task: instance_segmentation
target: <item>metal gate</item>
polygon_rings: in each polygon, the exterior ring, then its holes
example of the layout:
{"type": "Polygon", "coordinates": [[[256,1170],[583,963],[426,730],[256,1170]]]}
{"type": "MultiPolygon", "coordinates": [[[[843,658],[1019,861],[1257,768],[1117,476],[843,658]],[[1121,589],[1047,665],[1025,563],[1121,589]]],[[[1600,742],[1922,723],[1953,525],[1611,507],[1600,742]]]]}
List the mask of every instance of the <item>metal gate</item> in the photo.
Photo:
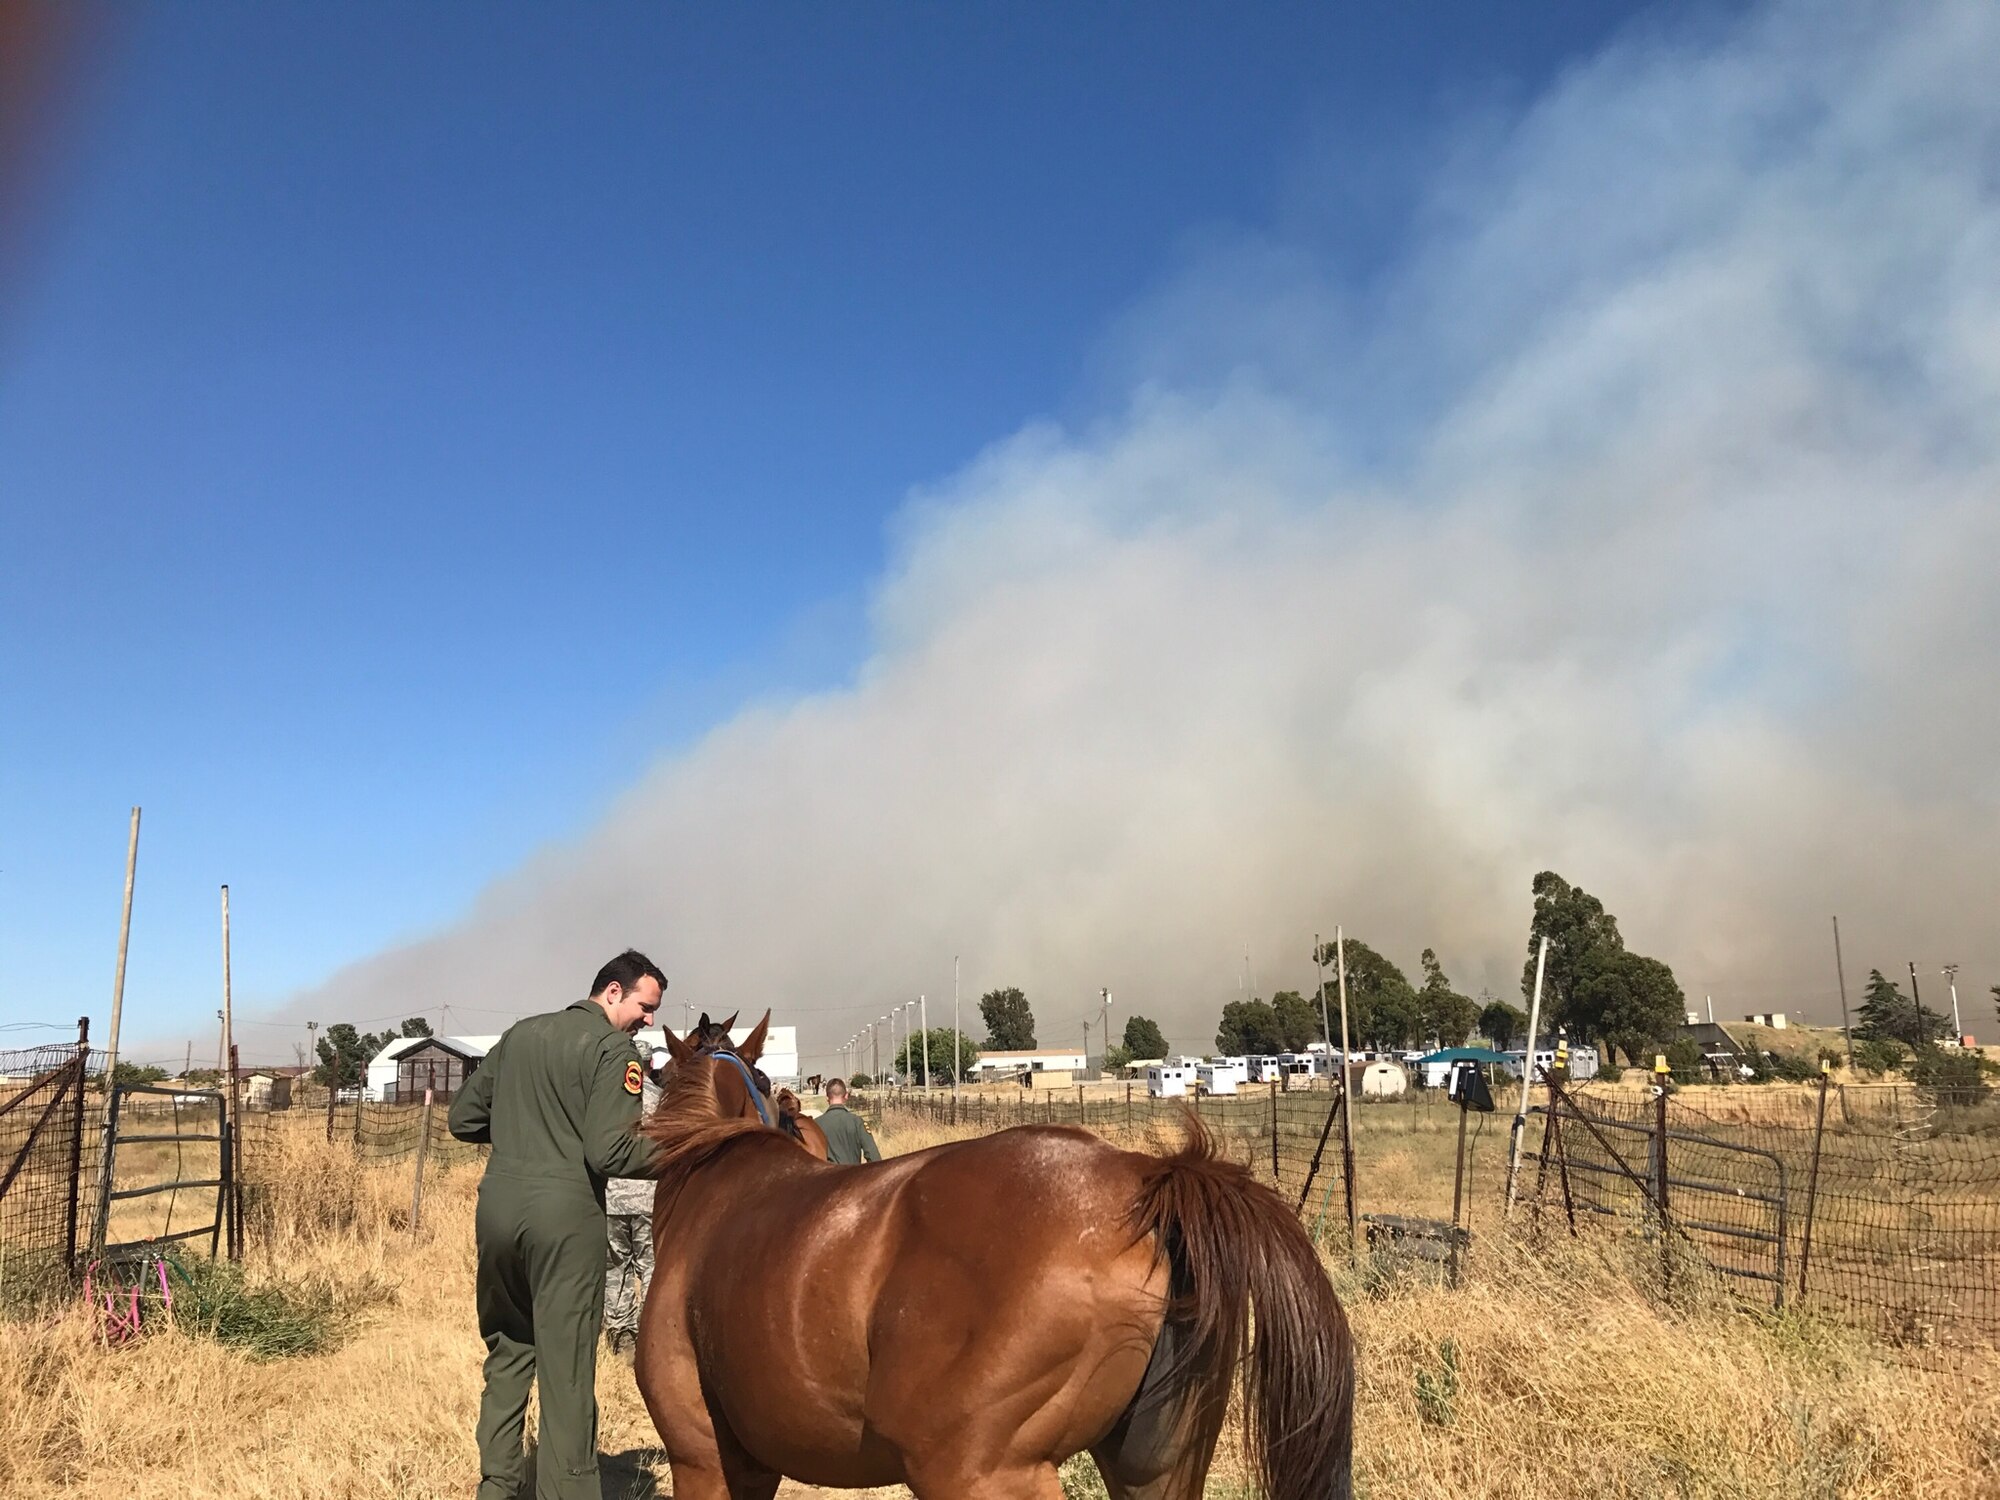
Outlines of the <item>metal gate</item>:
{"type": "Polygon", "coordinates": [[[1712,1271],[1732,1278],[1765,1284],[1774,1308],[1785,1303],[1790,1207],[1786,1165],[1778,1155],[1697,1130],[1673,1128],[1663,1102],[1629,1108],[1641,1118],[1621,1118],[1609,1101],[1592,1100],[1589,1107],[1568,1091],[1552,1091],[1550,1107],[1533,1110],[1545,1121],[1540,1151],[1536,1155],[1536,1213],[1547,1212],[1550,1197],[1557,1197],[1574,1233],[1580,1214],[1631,1221],[1664,1245],[1691,1248],[1712,1271]]]}
{"type": "Polygon", "coordinates": [[[75,1270],[81,1211],[81,1157],[86,1131],[86,1080],[89,1064],[87,1020],[80,1020],[77,1044],[0,1055],[0,1074],[26,1077],[23,1084],[0,1089],[0,1254],[9,1256],[8,1276],[18,1283],[29,1268],[50,1268],[65,1278],[75,1270]]]}
{"type": "MultiPolygon", "coordinates": [[[[211,1258],[219,1252],[227,1207],[234,1201],[234,1142],[224,1095],[219,1091],[173,1089],[126,1084],[113,1088],[106,1127],[102,1184],[94,1242],[100,1255],[108,1260],[180,1241],[208,1237],[211,1258]],[[170,1144],[175,1147],[175,1176],[119,1187],[121,1147],[170,1144]],[[118,1203],[153,1197],[170,1193],[165,1225],[157,1232],[113,1241],[113,1206],[118,1203]],[[215,1205],[206,1222],[176,1231],[172,1226],[172,1207],[180,1191],[214,1190],[215,1205]],[[217,1146],[217,1174],[212,1177],[181,1178],[181,1146],[210,1144],[217,1146]],[[182,1129],[184,1122],[200,1126],[212,1122],[212,1129],[182,1129]]],[[[137,1164],[139,1159],[127,1155],[127,1164],[137,1164]]]]}

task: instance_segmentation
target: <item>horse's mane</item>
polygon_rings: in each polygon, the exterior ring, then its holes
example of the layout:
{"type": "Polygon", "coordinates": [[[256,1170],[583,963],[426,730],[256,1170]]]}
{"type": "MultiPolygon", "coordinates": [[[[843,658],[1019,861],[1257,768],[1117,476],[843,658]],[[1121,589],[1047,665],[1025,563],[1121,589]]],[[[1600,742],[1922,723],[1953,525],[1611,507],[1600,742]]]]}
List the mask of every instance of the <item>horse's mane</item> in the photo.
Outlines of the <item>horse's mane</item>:
{"type": "Polygon", "coordinates": [[[720,1150],[742,1136],[767,1133],[767,1129],[758,1118],[721,1118],[715,1085],[716,1063],[711,1056],[701,1055],[686,1061],[677,1061],[669,1072],[658,1107],[640,1123],[639,1133],[654,1142],[654,1174],[662,1180],[680,1178],[713,1159],[720,1150]]]}

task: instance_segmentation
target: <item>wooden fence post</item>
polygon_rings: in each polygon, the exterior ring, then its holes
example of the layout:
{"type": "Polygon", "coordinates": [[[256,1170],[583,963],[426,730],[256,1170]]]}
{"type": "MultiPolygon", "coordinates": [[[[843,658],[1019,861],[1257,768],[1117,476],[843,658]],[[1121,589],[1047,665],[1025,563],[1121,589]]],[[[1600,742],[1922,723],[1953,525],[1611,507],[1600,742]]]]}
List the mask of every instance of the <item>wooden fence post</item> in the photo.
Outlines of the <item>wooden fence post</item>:
{"type": "Polygon", "coordinates": [[[432,1083],[426,1085],[415,1152],[410,1221],[411,1232],[414,1237],[419,1232],[424,1176],[429,1143],[434,1090],[432,1083]]]}

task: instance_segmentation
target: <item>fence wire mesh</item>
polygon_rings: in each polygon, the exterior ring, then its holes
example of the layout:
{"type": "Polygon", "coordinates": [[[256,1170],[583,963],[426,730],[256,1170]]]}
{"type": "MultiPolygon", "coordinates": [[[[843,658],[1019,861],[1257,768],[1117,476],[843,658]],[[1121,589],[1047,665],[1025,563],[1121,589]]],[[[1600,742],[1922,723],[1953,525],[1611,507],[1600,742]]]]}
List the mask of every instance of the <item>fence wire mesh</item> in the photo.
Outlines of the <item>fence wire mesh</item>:
{"type": "MultiPolygon", "coordinates": [[[[1807,1302],[1911,1347],[1993,1340],[2000,1333],[2000,1121],[1976,1111],[1928,1106],[1914,1096],[1829,1088],[1822,1131],[1816,1090],[1758,1098],[1754,1112],[1688,1089],[1666,1100],[1666,1177],[1672,1230],[1716,1269],[1742,1281],[1758,1281],[1771,1302],[1807,1302]]],[[[1573,1094],[1555,1113],[1555,1135],[1543,1113],[1535,1179],[1538,1212],[1564,1211],[1558,1195],[1567,1190],[1582,1225],[1657,1220],[1658,1105],[1628,1096],[1573,1094]]]]}
{"type": "Polygon", "coordinates": [[[0,1303],[32,1302],[66,1280],[81,1242],[86,1240],[96,1197],[89,1165],[95,1161],[101,1129],[102,1101],[86,1087],[103,1058],[73,1044],[0,1052],[0,1303]]]}

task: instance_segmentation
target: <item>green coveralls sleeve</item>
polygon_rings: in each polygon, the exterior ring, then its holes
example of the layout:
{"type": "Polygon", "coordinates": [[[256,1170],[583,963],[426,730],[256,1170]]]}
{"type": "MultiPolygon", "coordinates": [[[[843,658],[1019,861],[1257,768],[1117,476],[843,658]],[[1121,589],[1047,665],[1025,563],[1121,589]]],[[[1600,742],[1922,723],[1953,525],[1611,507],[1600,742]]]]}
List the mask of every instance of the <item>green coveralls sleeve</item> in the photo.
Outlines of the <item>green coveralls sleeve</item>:
{"type": "Polygon", "coordinates": [[[586,1160],[593,1171],[606,1178],[650,1177],[653,1143],[635,1133],[640,1119],[642,1085],[628,1089],[626,1079],[643,1080],[631,1041],[621,1032],[606,1037],[598,1046],[593,1076],[589,1081],[582,1135],[586,1160]]]}
{"type": "Polygon", "coordinates": [[[856,1116],[861,1140],[861,1149],[864,1162],[879,1162],[882,1158],[877,1144],[865,1123],[856,1116]]]}
{"type": "Polygon", "coordinates": [[[454,1138],[474,1144],[490,1144],[491,1111],[500,1047],[496,1044],[454,1098],[448,1112],[448,1130],[454,1138]]]}

